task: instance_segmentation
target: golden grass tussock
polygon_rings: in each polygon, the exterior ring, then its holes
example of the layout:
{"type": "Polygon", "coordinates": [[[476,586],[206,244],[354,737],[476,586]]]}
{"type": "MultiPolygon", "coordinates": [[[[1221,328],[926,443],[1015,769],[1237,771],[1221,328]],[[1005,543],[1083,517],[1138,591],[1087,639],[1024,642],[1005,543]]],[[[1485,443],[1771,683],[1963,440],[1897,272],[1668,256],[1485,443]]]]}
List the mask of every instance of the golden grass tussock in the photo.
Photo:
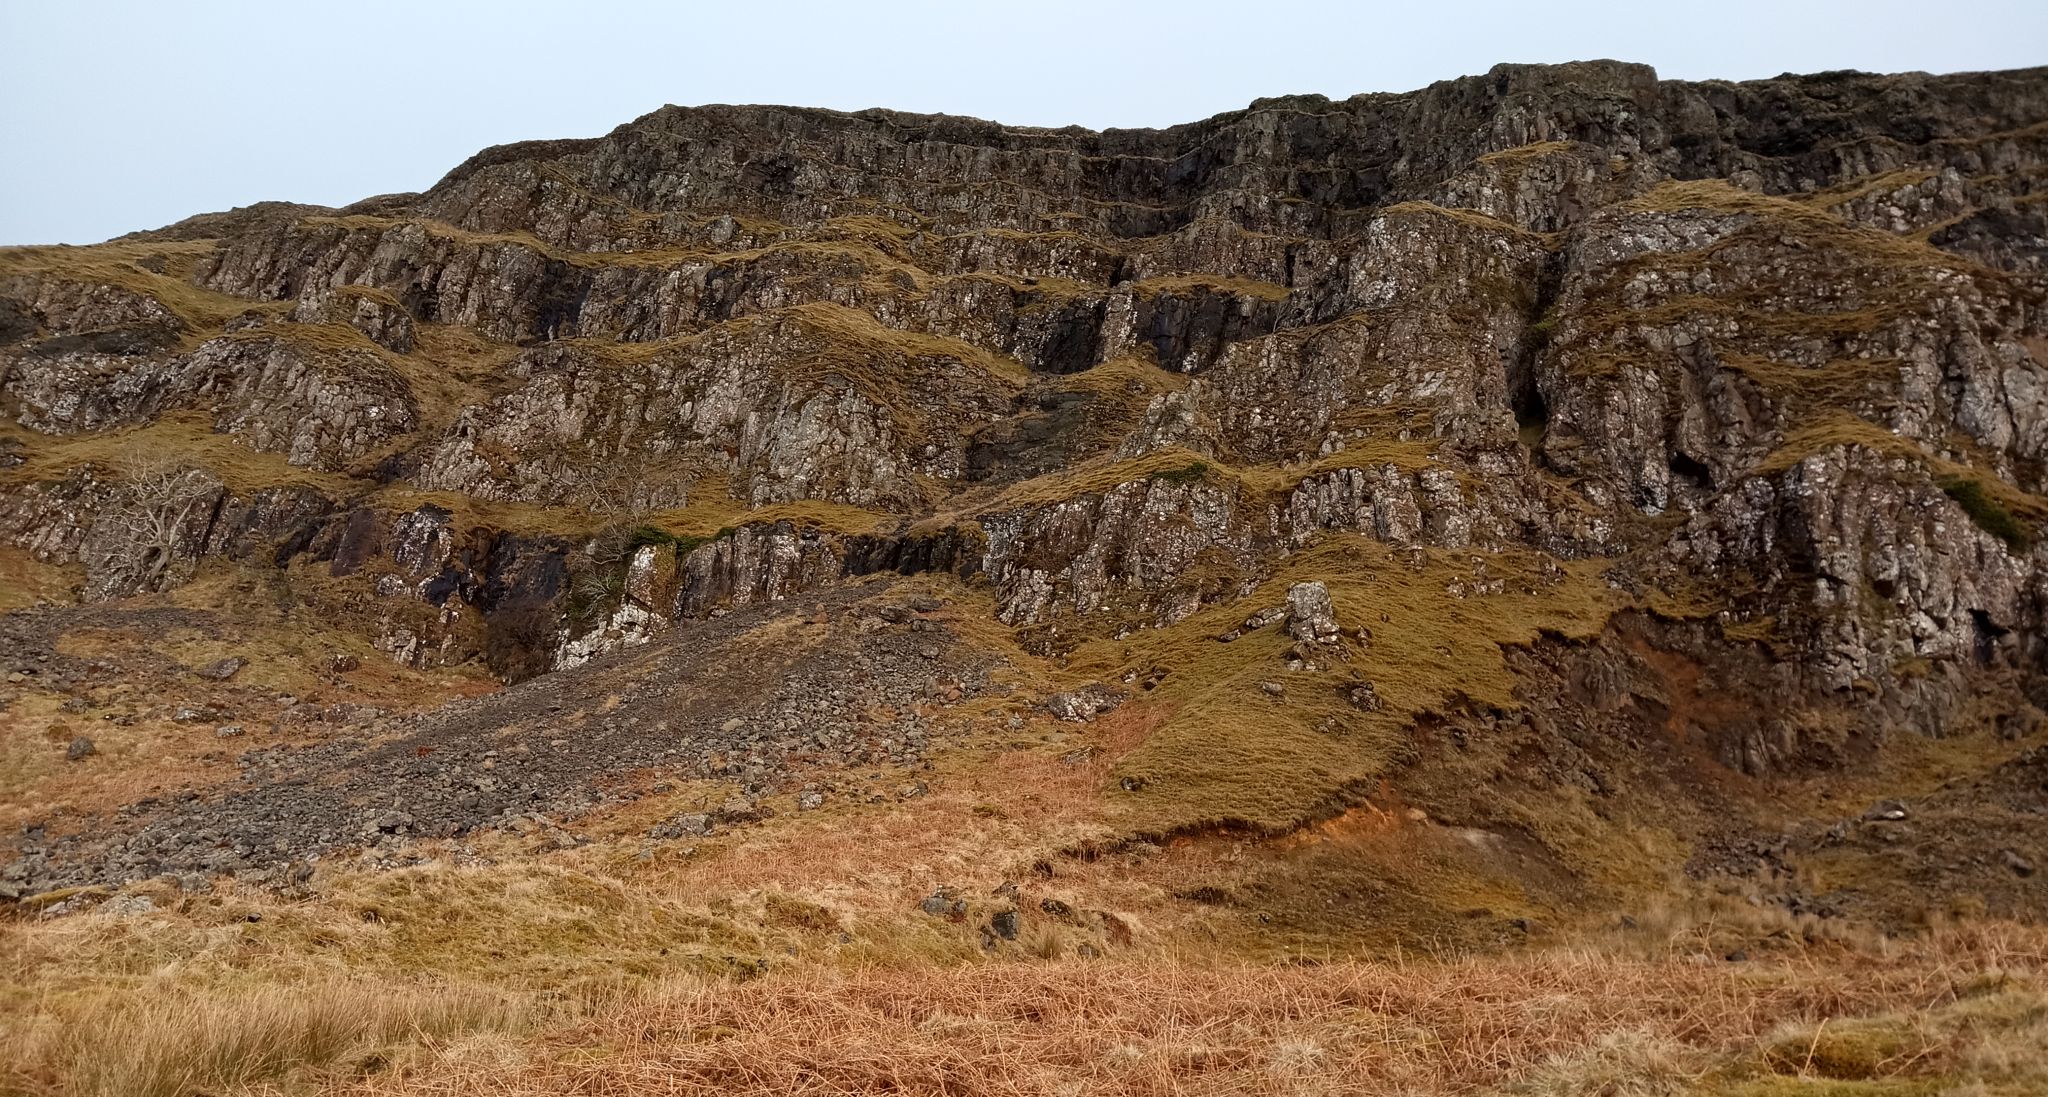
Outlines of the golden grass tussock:
{"type": "MultiPolygon", "coordinates": [[[[556,246],[526,231],[478,232],[435,220],[362,215],[308,217],[300,223],[312,228],[331,227],[354,232],[386,232],[396,229],[415,229],[431,237],[472,247],[521,248],[547,259],[586,269],[609,267],[668,267],[742,264],[782,255],[795,255],[827,260],[848,259],[880,275],[898,270],[919,278],[925,273],[896,257],[910,231],[882,217],[842,217],[826,223],[809,239],[781,239],[755,248],[726,252],[690,247],[651,248],[628,251],[582,251],[556,246]]],[[[788,231],[776,225],[768,235],[788,231]]]]}
{"type": "Polygon", "coordinates": [[[516,1070],[449,1060],[366,1079],[347,1091],[375,1095],[718,1094],[892,1093],[905,1094],[1550,1094],[1927,1093],[1961,1083],[2019,1095],[2047,1080],[2038,1041],[2047,1012],[2038,929],[1927,941],[1881,955],[1832,948],[1780,962],[1733,964],[1664,958],[1632,961],[1592,948],[1473,960],[1291,965],[1060,960],[958,965],[911,972],[887,969],[811,970],[741,983],[682,984],[621,1004],[533,1041],[516,1070]],[[1829,1089],[1839,1074],[1886,1088],[1829,1089]]]}
{"type": "Polygon", "coordinates": [[[601,1001],[625,985],[684,975],[750,974],[795,938],[767,922],[716,913],[703,895],[630,884],[617,876],[577,866],[575,860],[523,857],[516,834],[484,842],[510,864],[458,866],[439,861],[387,872],[323,869],[315,896],[289,902],[224,881],[211,892],[190,896],[161,881],[133,885],[127,894],[152,900],[156,907],[143,916],[98,914],[0,926],[12,992],[0,1005],[0,1020],[98,992],[140,998],[153,991],[233,990],[260,983],[326,983],[351,979],[425,985],[487,986],[508,992],[533,992],[556,1000],[601,1001]]]}
{"type": "Polygon", "coordinates": [[[1894,191],[1933,179],[1936,173],[1932,168],[1906,168],[1865,176],[1800,196],[1795,199],[1830,210],[1835,210],[1853,201],[1874,194],[1894,191]]]}
{"type": "MultiPolygon", "coordinates": [[[[2042,992],[2048,946],[2040,929],[1993,924],[1902,941],[1826,942],[1734,964],[1682,945],[1639,953],[1595,944],[1508,955],[1260,965],[1205,954],[1039,959],[1028,946],[1007,961],[977,962],[955,953],[908,965],[811,965],[741,980],[676,972],[575,995],[422,979],[384,970],[349,978],[268,966],[208,984],[179,979],[176,953],[197,941],[128,955],[131,988],[49,989],[13,998],[1,1044],[0,1091],[17,1094],[164,1095],[271,1092],[412,1095],[928,1093],[933,1094],[1403,1093],[1640,1094],[1836,1093],[2035,1092],[2048,1078],[2048,996],[2042,992]]],[[[829,932],[838,918],[819,904],[770,894],[762,913],[804,932],[829,932]]],[[[65,929],[72,950],[104,953],[107,937],[165,932],[92,916],[65,929]]]]}
{"type": "Polygon", "coordinates": [[[1805,207],[1795,199],[1767,195],[1739,187],[1722,179],[1699,179],[1695,180],[1667,180],[1625,204],[1623,208],[1633,211],[1666,213],[1698,210],[1729,213],[1776,214],[1806,218],[1823,217],[1828,215],[1805,207]]]}
{"type": "Polygon", "coordinates": [[[204,240],[117,242],[85,246],[58,245],[0,248],[0,277],[29,276],[108,285],[158,301],[186,326],[188,343],[216,330],[231,319],[255,307],[280,313],[286,306],[274,303],[266,305],[209,290],[191,283],[185,276],[195,263],[218,250],[216,241],[204,240]]]}
{"type": "Polygon", "coordinates": [[[387,370],[393,369],[394,354],[355,328],[345,324],[284,322],[227,333],[217,338],[240,343],[282,343],[295,348],[315,353],[322,368],[330,371],[338,366],[359,369],[367,364],[366,359],[387,370]]]}
{"type": "Polygon", "coordinates": [[[1553,140],[1527,144],[1489,152],[1478,157],[1477,163],[1518,165],[1537,159],[1571,151],[1574,147],[1569,141],[1553,140]]]}
{"type": "Polygon", "coordinates": [[[281,454],[254,450],[235,436],[216,432],[210,416],[197,410],[168,413],[146,424],[95,433],[64,436],[34,436],[34,443],[20,449],[25,461],[4,474],[11,480],[55,480],[89,464],[114,477],[140,453],[213,472],[231,490],[241,491],[280,486],[307,486],[340,497],[368,486],[350,477],[294,466],[281,454]]]}
{"type": "Polygon", "coordinates": [[[419,489],[402,482],[393,482],[363,496],[359,502],[396,511],[407,511],[430,505],[451,512],[451,524],[457,528],[481,527],[518,533],[574,535],[594,531],[605,523],[604,517],[584,508],[571,505],[547,505],[484,499],[452,491],[419,489]]]}
{"type": "MultiPolygon", "coordinates": [[[[1839,446],[1856,446],[1919,464],[1971,513],[1972,519],[1989,527],[2004,524],[1994,516],[2003,512],[2006,522],[2022,522],[2031,527],[2048,521],[2048,499],[2022,490],[1971,465],[1940,457],[1928,451],[1921,443],[1848,412],[1838,411],[1820,415],[1808,424],[1788,433],[1780,446],[1762,460],[1752,472],[1767,475],[1783,471],[1812,456],[1839,446]]],[[[1994,527],[1989,531],[2006,536],[1994,527]]]]}
{"type": "Polygon", "coordinates": [[[1066,469],[1021,482],[1004,490],[980,509],[990,513],[1063,501],[1085,495],[1104,493],[1124,484],[1201,465],[1221,476],[1220,466],[1212,466],[1203,456],[1174,446],[1129,459],[1105,455],[1079,462],[1066,469]]]}
{"type": "Polygon", "coordinates": [[[157,988],[131,994],[98,993],[67,1000],[27,1025],[0,1036],[0,1091],[80,1097],[189,1097],[197,1093],[246,1092],[285,1079],[335,1071],[345,1077],[384,1069],[401,1047],[480,1032],[516,1032],[533,1007],[519,997],[475,988],[416,988],[382,982],[334,980],[297,986],[270,985],[195,993],[157,988]]]}
{"type": "Polygon", "coordinates": [[[1400,440],[1389,438],[1354,439],[1347,449],[1295,464],[1235,466],[1181,447],[1168,447],[1130,458],[1107,454],[1074,463],[1070,467],[1012,485],[975,509],[989,513],[1059,502],[1087,495],[1104,493],[1129,483],[1165,477],[1181,482],[1202,482],[1217,485],[1233,485],[1255,495],[1280,495],[1292,491],[1305,478],[1339,468],[1375,468],[1391,465],[1408,472],[1427,468],[1435,451],[1434,439],[1400,440]]]}
{"type": "Polygon", "coordinates": [[[1755,216],[1761,224],[1738,232],[1704,250],[1703,259],[1752,233],[1767,232],[1776,240],[1797,239],[1805,249],[1827,248],[1844,258],[1870,265],[1873,270],[1888,269],[1908,272],[1959,271],[1989,274],[1989,269],[1919,240],[1852,223],[1831,212],[1831,203],[1768,195],[1742,189],[1722,180],[1665,181],[1623,207],[1642,212],[1669,213],[1697,210],[1755,216]]]}
{"type": "Polygon", "coordinates": [[[1889,391],[1897,386],[1901,364],[1897,359],[1871,358],[1836,359],[1814,368],[1772,360],[1758,356],[1731,353],[1720,356],[1721,364],[1742,374],[1786,403],[1789,411],[1802,412],[1819,407],[1838,407],[1859,400],[1889,399],[1889,391]]]}
{"type": "Polygon", "coordinates": [[[837,304],[816,302],[789,307],[781,312],[794,317],[831,344],[836,357],[859,359],[896,355],[912,359],[953,359],[981,371],[990,379],[1018,388],[1033,379],[1029,370],[1019,361],[950,337],[904,330],[885,325],[869,312],[837,304]]]}
{"type": "Polygon", "coordinates": [[[1102,397],[1120,397],[1138,393],[1146,397],[1187,390],[1190,382],[1188,375],[1165,369],[1147,358],[1130,355],[1101,362],[1085,370],[1048,379],[1043,383],[1054,392],[1085,392],[1102,397]]]}
{"type": "Polygon", "coordinates": [[[1129,290],[1140,297],[1178,295],[1206,291],[1271,302],[1285,301],[1291,292],[1288,287],[1274,283],[1240,277],[1188,274],[1149,277],[1131,284],[1129,290]]]}
{"type": "Polygon", "coordinates": [[[840,534],[876,533],[895,526],[900,518],[884,512],[825,500],[807,500],[750,507],[726,491],[726,477],[720,475],[699,482],[691,488],[689,506],[653,512],[646,516],[646,524],[681,537],[706,538],[743,525],[764,525],[787,521],[801,528],[814,528],[840,534]]]}
{"type": "Polygon", "coordinates": [[[754,312],[696,332],[658,341],[622,343],[599,338],[560,339],[556,342],[617,366],[642,363],[723,338],[729,333],[771,325],[792,325],[792,331],[805,340],[799,349],[773,362],[778,377],[809,380],[828,375],[845,380],[871,400],[892,410],[912,430],[922,426],[919,404],[904,397],[909,371],[957,364],[967,372],[952,371],[956,383],[970,383],[1008,393],[1026,386],[1033,376],[1021,362],[953,338],[890,327],[866,311],[827,302],[813,302],[754,312]]]}
{"type": "Polygon", "coordinates": [[[514,871],[440,866],[350,878],[333,893],[318,923],[308,921],[302,932],[327,934],[334,915],[354,916],[368,927],[338,941],[351,966],[439,973],[443,976],[560,993],[605,993],[607,987],[664,973],[748,969],[771,945],[758,931],[711,914],[678,896],[633,889],[617,878],[537,861],[514,871]]]}

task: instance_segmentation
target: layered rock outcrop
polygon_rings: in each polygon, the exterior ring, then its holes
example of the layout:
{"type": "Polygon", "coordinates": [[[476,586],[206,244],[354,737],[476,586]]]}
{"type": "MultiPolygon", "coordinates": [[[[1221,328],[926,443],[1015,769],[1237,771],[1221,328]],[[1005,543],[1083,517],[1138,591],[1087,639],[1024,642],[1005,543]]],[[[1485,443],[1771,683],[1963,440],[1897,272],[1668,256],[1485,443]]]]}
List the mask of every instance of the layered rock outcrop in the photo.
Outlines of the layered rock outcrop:
{"type": "Polygon", "coordinates": [[[2037,527],[2048,515],[2047,71],[1896,77],[1837,72],[1740,84],[1664,82],[1640,65],[1498,67],[1409,94],[1265,99],[1240,112],[1160,131],[1037,130],[957,118],[762,107],[664,108],[599,138],[486,149],[423,194],[384,196],[341,210],[261,206],[91,248],[0,252],[0,398],[13,425],[0,519],[9,541],[48,560],[84,562],[96,598],[172,583],[205,556],[325,562],[333,580],[366,583],[383,646],[410,662],[465,658],[515,634],[557,666],[654,635],[671,621],[881,570],[945,570],[992,587],[999,617],[1047,648],[1169,623],[1245,592],[1333,532],[1407,545],[1607,561],[1610,584],[1647,604],[1771,636],[1815,690],[1879,689],[1903,662],[2039,676],[2048,594],[2037,527]],[[122,568],[123,452],[143,451],[216,477],[205,511],[155,547],[178,567],[122,568]]]}

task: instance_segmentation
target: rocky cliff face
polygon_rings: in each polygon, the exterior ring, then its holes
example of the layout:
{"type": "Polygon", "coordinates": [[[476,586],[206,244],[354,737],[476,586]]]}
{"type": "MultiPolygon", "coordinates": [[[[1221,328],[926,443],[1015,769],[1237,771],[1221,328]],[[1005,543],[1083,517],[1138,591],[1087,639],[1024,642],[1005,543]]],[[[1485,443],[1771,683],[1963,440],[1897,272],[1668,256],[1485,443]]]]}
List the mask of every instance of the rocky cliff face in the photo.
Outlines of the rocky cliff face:
{"type": "Polygon", "coordinates": [[[377,197],[345,209],[257,206],[91,247],[0,251],[0,393],[11,428],[0,490],[0,536],[48,561],[83,563],[88,599],[162,588],[218,556],[346,583],[383,648],[416,665],[492,654],[509,675],[574,664],[692,617],[881,571],[944,572],[991,591],[995,616],[1043,653],[1168,625],[1244,596],[1321,542],[1348,535],[1400,549],[1504,554],[1596,569],[1614,598],[1699,628],[1686,643],[1769,649],[1787,696],[1937,732],[1985,680],[2041,697],[2048,618],[2048,221],[2048,70],[1936,77],[1833,73],[1738,84],[1662,82],[1646,67],[1600,62],[1496,70],[1402,95],[1283,98],[1166,131],[1030,130],[959,118],[760,107],[664,108],[597,139],[515,144],[478,153],[426,193],[377,197]],[[160,488],[166,467],[205,478],[183,495],[160,488]]]}

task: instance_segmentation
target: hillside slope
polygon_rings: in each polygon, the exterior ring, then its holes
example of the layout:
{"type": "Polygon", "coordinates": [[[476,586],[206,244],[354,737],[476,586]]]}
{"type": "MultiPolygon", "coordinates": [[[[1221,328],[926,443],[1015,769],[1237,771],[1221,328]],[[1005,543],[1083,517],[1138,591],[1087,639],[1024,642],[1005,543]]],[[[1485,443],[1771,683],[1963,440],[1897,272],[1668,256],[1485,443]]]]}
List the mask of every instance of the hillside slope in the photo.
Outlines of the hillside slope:
{"type": "MultiPolygon", "coordinates": [[[[1409,94],[1281,98],[1165,131],[1034,130],[947,116],[735,106],[665,107],[601,137],[485,149],[426,191],[339,208],[262,204],[88,247],[0,248],[0,718],[7,769],[0,896],[36,918],[125,903],[220,919],[255,901],[362,907],[379,934],[461,920],[478,895],[612,889],[589,936],[511,902],[502,929],[382,940],[383,962],[417,972],[759,970],[808,958],[1214,948],[1239,957],[1490,951],[1635,919],[1662,897],[1737,891],[1772,917],[1898,932],[1963,914],[2032,922],[2048,910],[2048,543],[2048,69],[1942,76],[1829,73],[1742,83],[1661,81],[1643,65],[1501,66],[1409,94]]],[[[1712,950],[1774,948],[1770,919],[1712,950]]]]}

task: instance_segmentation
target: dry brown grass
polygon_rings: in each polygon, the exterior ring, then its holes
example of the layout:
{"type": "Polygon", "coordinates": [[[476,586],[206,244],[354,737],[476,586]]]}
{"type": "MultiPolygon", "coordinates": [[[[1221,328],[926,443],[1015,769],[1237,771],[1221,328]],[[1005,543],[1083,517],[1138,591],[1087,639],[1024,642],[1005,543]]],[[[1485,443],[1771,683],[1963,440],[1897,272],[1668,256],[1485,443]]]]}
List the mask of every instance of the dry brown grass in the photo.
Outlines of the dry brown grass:
{"type": "MultiPolygon", "coordinates": [[[[1610,376],[1658,357],[1630,334],[1716,318],[1737,323],[1747,344],[1769,355],[1773,346],[1851,343],[1885,328],[1921,320],[1931,302],[1950,298],[1957,280],[1971,281],[1993,293],[2009,292],[2009,276],[1909,237],[1850,222],[1830,212],[1824,199],[1810,201],[1756,194],[1715,179],[1663,183],[1624,205],[1624,209],[1659,214],[1700,211],[1748,220],[1705,246],[1684,252],[1644,254],[1618,264],[1589,289],[1586,306],[1573,314],[1557,347],[1577,377],[1610,376]],[[1664,286],[1683,287],[1687,275],[1710,279],[1717,288],[1708,294],[1666,290],[1648,303],[1625,303],[1624,289],[1652,271],[1664,286]],[[1767,265],[1783,275],[1766,287],[1743,274],[1767,265]],[[1829,293],[1787,296],[1785,284],[1829,286],[1829,293]]],[[[1879,380],[1866,370],[1833,370],[1809,396],[1827,396],[1826,387],[1879,380]]],[[[1765,383],[1790,379],[1766,363],[1765,377],[1743,370],[1765,383]]]]}
{"type": "Polygon", "coordinates": [[[1131,292],[1142,297],[1163,296],[1209,292],[1271,302],[1285,301],[1291,291],[1285,286],[1249,278],[1192,274],[1149,277],[1136,282],[1129,287],[1131,292]]]}
{"type": "Polygon", "coordinates": [[[1854,406],[1856,401],[1884,400],[1887,389],[1897,384],[1901,363],[1892,359],[1838,359],[1817,367],[1807,367],[1779,362],[1756,356],[1730,353],[1722,356],[1722,364],[1741,373],[1802,414],[1828,407],[1854,406]]]}
{"type": "Polygon", "coordinates": [[[1556,140],[1521,145],[1484,154],[1477,158],[1477,163],[1494,164],[1519,164],[1524,162],[1571,151],[1573,147],[1571,142],[1556,140]]]}
{"type": "Polygon", "coordinates": [[[2024,491],[1972,465],[1946,459],[1929,451],[1922,443],[1848,412],[1836,411],[1815,416],[1809,423],[1788,433],[1782,444],[1755,467],[1756,474],[1778,473],[1815,454],[1840,446],[1858,446],[1891,457],[1912,461],[1924,467],[1928,474],[1944,484],[1971,484],[1986,499],[2033,525],[2048,520],[2048,499],[2024,491]]]}
{"type": "MultiPolygon", "coordinates": [[[[649,1094],[694,1093],[1166,1094],[1173,1093],[1643,1094],[1828,1092],[1836,1097],[1888,1097],[1981,1081],[1993,1095],[2039,1092],[2048,929],[1999,926],[1938,930],[1904,942],[1724,896],[1642,904],[1628,929],[1569,933],[1570,946],[1539,953],[1332,950],[1339,960],[1252,963],[1243,937],[1210,933],[1205,909],[1172,900],[1198,862],[1209,870],[1253,852],[1192,843],[1147,858],[1060,859],[1050,881],[1016,863],[1096,808],[1093,792],[1122,750],[1146,734],[1141,710],[1128,708],[1072,733],[1099,750],[1070,767],[1050,741],[941,768],[927,797],[885,806],[837,802],[641,862],[632,833],[566,854],[522,855],[514,835],[474,843],[495,864],[376,872],[323,866],[313,898],[286,902],[228,884],[203,897],[143,884],[159,905],[146,915],[89,914],[0,925],[0,1055],[14,1070],[0,1092],[59,1093],[649,1094]],[[989,881],[1026,879],[1024,940],[984,954],[974,941],[989,881]],[[1110,910],[1137,932],[1111,940],[1037,912],[1042,896],[1110,910]],[[919,913],[913,903],[937,880],[961,884],[975,911],[961,924],[919,913]]],[[[992,736],[1022,741],[1069,729],[1034,723],[992,736]]]]}
{"type": "Polygon", "coordinates": [[[1056,392],[1085,392],[1104,398],[1138,395],[1147,398],[1169,392],[1185,391],[1190,383],[1188,375],[1165,369],[1150,359],[1133,354],[1102,362],[1082,371],[1046,379],[1046,386],[1056,392]]]}
{"type": "Polygon", "coordinates": [[[1130,458],[1106,454],[1080,461],[1060,470],[1012,485],[975,510],[994,512],[1059,502],[1090,494],[1104,493],[1127,483],[1192,471],[1209,484],[1234,485],[1246,492],[1263,496],[1284,496],[1309,476],[1341,468],[1377,468],[1388,464],[1411,472],[1428,466],[1436,448],[1433,440],[1402,441],[1390,438],[1361,439],[1347,449],[1299,463],[1234,466],[1180,447],[1168,447],[1130,458]]]}
{"type": "Polygon", "coordinates": [[[96,433],[57,437],[31,436],[31,444],[22,448],[23,463],[5,472],[8,481],[57,479],[82,466],[92,465],[106,471],[116,470],[137,453],[159,455],[168,461],[203,468],[215,474],[233,490],[242,491],[275,486],[304,486],[318,489],[332,496],[344,496],[364,485],[345,476],[292,466],[282,454],[259,452],[234,436],[216,432],[209,416],[202,412],[184,411],[167,414],[148,424],[96,433]]]}
{"type": "Polygon", "coordinates": [[[1658,1094],[1729,1092],[1903,1093],[1966,1082],[2024,1092],[2048,1079],[2037,1045],[2044,1011],[2041,932],[2004,929],[1949,935],[1886,951],[1823,950],[1764,965],[1696,962],[1689,958],[1624,959],[1600,950],[1568,950],[1485,960],[1305,966],[1064,961],[966,965],[920,970],[814,970],[739,984],[685,985],[620,1005],[528,1045],[517,1066],[444,1061],[364,1081],[351,1092],[382,1095],[517,1094],[1456,1094],[1491,1092],[1658,1094]],[[1847,1031],[1888,1033],[1873,1056],[1831,1041],[1847,1018],[1865,1018],[1847,1031]],[[1824,1089],[1832,1063],[1857,1080],[1891,1088],[1824,1089]]]}
{"type": "Polygon", "coordinates": [[[243,1091],[288,1077],[324,1071],[360,1073],[381,1069],[396,1048],[421,1040],[516,1028],[533,1007],[518,998],[471,988],[409,988],[386,983],[335,981],[303,986],[260,986],[227,993],[158,992],[95,995],[59,1005],[27,1025],[0,1034],[0,1092],[81,1097],[191,1097],[195,1094],[243,1091]]]}
{"type": "Polygon", "coordinates": [[[1897,190],[1924,182],[1934,177],[1936,173],[1931,169],[1922,167],[1900,169],[1861,177],[1807,194],[1798,196],[1797,200],[1829,210],[1836,210],[1851,202],[1874,193],[1897,190]]]}
{"type": "MultiPolygon", "coordinates": [[[[8,977],[0,1053],[15,1073],[0,1093],[614,1094],[719,1092],[1098,1093],[1518,1093],[1927,1095],[1981,1082],[1989,1094],[2033,1094],[2042,1081],[2044,931],[1991,926],[1898,942],[1729,900],[1650,904],[1630,929],[1551,953],[1291,964],[1243,964],[1232,946],[1179,927],[1084,961],[1065,928],[1027,921],[1025,941],[979,963],[972,930],[914,912],[907,884],[975,854],[958,831],[969,800],[999,799],[981,855],[1001,859],[1011,821],[1027,832],[1041,824],[1016,787],[1061,774],[1027,751],[985,788],[941,786],[905,808],[792,818],[679,871],[610,878],[485,848],[501,865],[328,875],[317,898],[288,904],[233,889],[138,916],[86,915],[0,927],[8,977]],[[734,950],[769,961],[766,977],[740,982],[703,976],[734,950]],[[893,914],[824,888],[824,880],[887,899],[893,914]],[[894,867],[924,844],[937,860],[894,867]],[[1727,964],[1721,954],[1744,945],[1756,959],[1727,964]],[[832,944],[842,927],[860,943],[832,944]]],[[[1068,779],[1044,809],[1064,819],[1098,770],[1068,779]]],[[[1063,861],[1056,890],[1079,904],[1093,899],[1063,861]]],[[[1164,926],[1158,891],[1137,916],[1164,926]]]]}
{"type": "Polygon", "coordinates": [[[37,560],[25,550],[9,546],[0,546],[0,612],[35,605],[38,601],[61,602],[70,601],[74,590],[84,581],[83,568],[77,564],[59,565],[37,560]]]}
{"type": "Polygon", "coordinates": [[[218,249],[215,240],[115,242],[88,246],[56,245],[0,248],[0,277],[21,275],[109,285],[157,300],[187,325],[186,349],[242,312],[261,307],[280,312],[283,306],[272,304],[267,306],[198,287],[184,277],[196,262],[218,249]],[[161,268],[152,271],[139,264],[147,260],[161,268]]]}
{"type": "Polygon", "coordinates": [[[1400,550],[1361,537],[1336,535],[1290,558],[1276,574],[1242,599],[1213,605],[1171,626],[1088,643],[1073,651],[1072,672],[1111,681],[1160,667],[1168,674],[1145,703],[1166,707],[1170,716],[1119,765],[1118,773],[1143,783],[1141,789],[1116,795],[1120,820],[1139,830],[1162,833],[1221,822],[1279,831],[1331,807],[1343,792],[1381,777],[1402,741],[1400,728],[1412,714],[1443,705],[1460,696],[1506,709],[1517,706],[1501,645],[1532,642],[1544,629],[1578,637],[1598,631],[1617,604],[1598,577],[1602,561],[1578,562],[1545,576],[1543,561],[1531,554],[1400,550]],[[1289,585],[1306,580],[1325,580],[1336,605],[1338,623],[1348,632],[1369,629],[1370,645],[1349,641],[1325,657],[1323,670],[1290,672],[1285,655],[1292,643],[1278,627],[1262,628],[1226,645],[1214,638],[1238,626],[1250,612],[1284,603],[1289,585]],[[1371,682],[1382,704],[1377,712],[1360,712],[1342,691],[1362,682],[1371,682]],[[1263,692],[1265,681],[1285,689],[1285,703],[1263,692]]]}
{"type": "Polygon", "coordinates": [[[1456,224],[1490,233],[1535,240],[1549,239],[1545,234],[1533,232],[1473,209],[1440,206],[1427,201],[1408,201],[1387,206],[1378,211],[1378,216],[1409,216],[1440,217],[1456,224]]]}

